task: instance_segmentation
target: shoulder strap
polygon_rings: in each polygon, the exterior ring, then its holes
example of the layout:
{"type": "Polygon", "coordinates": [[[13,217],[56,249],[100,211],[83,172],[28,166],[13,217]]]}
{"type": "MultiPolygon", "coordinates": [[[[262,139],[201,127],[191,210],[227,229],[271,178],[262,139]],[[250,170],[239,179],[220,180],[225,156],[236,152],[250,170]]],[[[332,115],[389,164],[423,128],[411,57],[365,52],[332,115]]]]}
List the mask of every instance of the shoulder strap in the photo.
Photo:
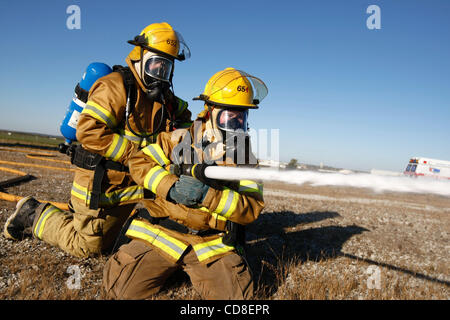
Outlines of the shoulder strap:
{"type": "Polygon", "coordinates": [[[130,106],[134,106],[136,102],[136,89],[134,76],[132,72],[129,67],[124,67],[120,65],[114,65],[113,68],[113,72],[117,72],[121,74],[124,82],[124,86],[126,91],[127,97],[129,92],[131,93],[130,96],[130,106]]]}
{"type": "Polygon", "coordinates": [[[87,103],[88,99],[89,91],[85,90],[82,88],[81,87],[79,82],[75,88],[75,92],[78,99],[85,103],[87,103]]]}

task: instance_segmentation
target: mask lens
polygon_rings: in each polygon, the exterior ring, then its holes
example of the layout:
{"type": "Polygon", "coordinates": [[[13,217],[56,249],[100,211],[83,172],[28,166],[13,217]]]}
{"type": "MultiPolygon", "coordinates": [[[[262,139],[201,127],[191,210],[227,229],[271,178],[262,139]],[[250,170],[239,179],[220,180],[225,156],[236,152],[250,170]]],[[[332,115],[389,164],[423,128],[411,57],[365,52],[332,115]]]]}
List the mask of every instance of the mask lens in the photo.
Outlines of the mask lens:
{"type": "Polygon", "coordinates": [[[217,120],[217,124],[220,129],[227,131],[231,131],[235,132],[236,131],[241,130],[245,132],[247,131],[247,124],[248,110],[241,111],[243,110],[222,110],[218,113],[217,120]]]}
{"type": "Polygon", "coordinates": [[[144,71],[146,75],[159,80],[165,81],[169,81],[172,70],[173,64],[171,60],[158,56],[151,56],[145,63],[144,71]]]}

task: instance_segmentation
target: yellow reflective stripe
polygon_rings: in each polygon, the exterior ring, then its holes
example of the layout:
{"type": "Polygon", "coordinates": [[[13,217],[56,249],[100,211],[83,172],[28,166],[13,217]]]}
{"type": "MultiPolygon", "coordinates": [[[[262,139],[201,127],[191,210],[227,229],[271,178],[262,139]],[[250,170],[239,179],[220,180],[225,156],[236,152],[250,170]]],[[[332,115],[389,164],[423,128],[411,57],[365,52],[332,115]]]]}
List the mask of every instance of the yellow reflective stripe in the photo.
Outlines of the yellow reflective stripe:
{"type": "Polygon", "coordinates": [[[219,238],[214,240],[195,245],[193,247],[199,261],[201,262],[216,255],[224,253],[229,251],[234,250],[234,247],[223,244],[222,239],[223,238],[219,238]]]}
{"type": "MultiPolygon", "coordinates": [[[[100,194],[99,204],[104,205],[113,205],[117,203],[133,200],[143,199],[144,195],[144,188],[137,186],[133,186],[113,191],[108,193],[104,193],[100,194]]],[[[81,186],[75,182],[73,182],[71,193],[73,196],[82,200],[87,204],[90,204],[91,192],[88,192],[87,188],[81,186]]]]}
{"type": "Polygon", "coordinates": [[[187,248],[188,246],[182,242],[170,236],[160,229],[154,228],[147,224],[141,221],[137,220],[133,220],[128,229],[126,233],[126,236],[137,238],[147,241],[148,243],[157,247],[163,251],[168,254],[176,260],[178,260],[187,248]]]}
{"type": "MultiPolygon", "coordinates": [[[[126,130],[121,130],[121,131],[123,134],[124,138],[136,144],[139,144],[140,142],[140,146],[143,147],[147,146],[149,143],[149,138],[147,139],[142,139],[135,135],[130,131],[126,130]]],[[[149,133],[138,133],[142,135],[149,133]]]]}
{"type": "MultiPolygon", "coordinates": [[[[212,212],[211,215],[212,215],[214,219],[219,220],[226,221],[228,220],[224,217],[214,212],[212,212]]],[[[210,210],[205,207],[199,207],[198,209],[202,211],[210,213],[210,210]]]]}
{"type": "Polygon", "coordinates": [[[236,192],[227,188],[226,188],[222,191],[222,195],[218,205],[214,212],[215,213],[219,214],[227,218],[230,217],[236,208],[238,200],[239,200],[239,194],[236,192]]]}
{"type": "Polygon", "coordinates": [[[81,186],[75,182],[74,181],[72,187],[71,191],[71,195],[72,195],[78,198],[87,202],[87,188],[85,188],[81,186]]]}
{"type": "Polygon", "coordinates": [[[135,142],[139,142],[140,140],[141,139],[130,132],[130,131],[122,129],[119,129],[119,133],[125,138],[130,141],[135,142]]]}
{"type": "Polygon", "coordinates": [[[228,220],[224,217],[216,213],[212,213],[211,215],[217,220],[227,221],[228,220]]]}
{"type": "Polygon", "coordinates": [[[162,148],[157,144],[151,144],[141,150],[145,153],[145,154],[149,156],[161,166],[165,166],[169,164],[170,164],[170,160],[166,157],[162,148]]]}
{"type": "Polygon", "coordinates": [[[144,197],[144,190],[142,187],[136,186],[132,186],[134,187],[129,187],[124,189],[118,190],[108,193],[107,193],[100,195],[100,204],[102,201],[102,196],[104,195],[105,198],[107,203],[113,204],[117,202],[123,202],[127,201],[140,199],[144,197]]]}
{"type": "MultiPolygon", "coordinates": [[[[223,221],[227,221],[228,220],[224,217],[214,212],[211,213],[211,214],[214,219],[223,221]]],[[[210,213],[210,210],[205,207],[199,207],[198,209],[202,211],[210,213]]]]}
{"type": "Polygon", "coordinates": [[[238,192],[256,192],[262,195],[263,193],[263,185],[261,184],[256,183],[255,181],[247,180],[241,180],[239,184],[239,188],[238,192]]]}
{"type": "Polygon", "coordinates": [[[106,152],[105,155],[106,158],[109,158],[114,161],[118,161],[123,155],[126,149],[127,144],[127,140],[118,134],[114,134],[113,136],[113,140],[110,146],[106,152]]]}
{"type": "Polygon", "coordinates": [[[86,105],[87,106],[83,109],[82,113],[91,115],[92,116],[99,121],[104,123],[110,128],[115,128],[117,124],[117,122],[113,114],[98,104],[91,100],[89,100],[86,105]]]}
{"type": "Polygon", "coordinates": [[[40,217],[37,222],[34,231],[34,235],[40,239],[41,239],[45,224],[48,218],[56,212],[63,212],[63,211],[56,207],[52,205],[48,205],[47,209],[46,209],[41,213],[40,217]]]}
{"type": "Polygon", "coordinates": [[[158,186],[161,181],[165,176],[169,175],[169,173],[160,166],[155,166],[149,171],[145,177],[144,182],[144,187],[150,190],[154,193],[156,194],[156,191],[158,186]]]}

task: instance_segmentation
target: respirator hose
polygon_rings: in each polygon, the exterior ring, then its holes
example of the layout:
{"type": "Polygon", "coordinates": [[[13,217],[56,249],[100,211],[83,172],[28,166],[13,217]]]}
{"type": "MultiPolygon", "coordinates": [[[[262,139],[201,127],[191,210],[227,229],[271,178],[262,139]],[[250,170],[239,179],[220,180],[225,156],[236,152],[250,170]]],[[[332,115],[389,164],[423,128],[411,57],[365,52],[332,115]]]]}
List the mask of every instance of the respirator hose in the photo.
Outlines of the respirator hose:
{"type": "Polygon", "coordinates": [[[161,127],[163,121],[164,115],[164,103],[162,104],[161,111],[162,111],[160,120],[156,130],[149,134],[145,134],[141,135],[142,134],[137,133],[132,129],[130,124],[129,121],[129,117],[132,111],[131,109],[130,102],[130,89],[127,96],[126,113],[126,123],[127,127],[131,132],[133,134],[138,137],[142,139],[147,139],[153,136],[158,133],[161,127]]]}

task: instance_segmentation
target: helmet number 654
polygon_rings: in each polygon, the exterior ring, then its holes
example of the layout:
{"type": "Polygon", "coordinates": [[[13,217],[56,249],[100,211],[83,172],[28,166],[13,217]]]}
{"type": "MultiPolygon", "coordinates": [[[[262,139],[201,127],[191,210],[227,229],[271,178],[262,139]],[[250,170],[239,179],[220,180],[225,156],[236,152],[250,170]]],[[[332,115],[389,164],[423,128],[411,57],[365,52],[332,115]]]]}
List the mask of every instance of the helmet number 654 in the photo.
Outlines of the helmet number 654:
{"type": "Polygon", "coordinates": [[[248,87],[244,86],[238,86],[237,89],[237,91],[246,92],[248,92],[248,87]]]}

